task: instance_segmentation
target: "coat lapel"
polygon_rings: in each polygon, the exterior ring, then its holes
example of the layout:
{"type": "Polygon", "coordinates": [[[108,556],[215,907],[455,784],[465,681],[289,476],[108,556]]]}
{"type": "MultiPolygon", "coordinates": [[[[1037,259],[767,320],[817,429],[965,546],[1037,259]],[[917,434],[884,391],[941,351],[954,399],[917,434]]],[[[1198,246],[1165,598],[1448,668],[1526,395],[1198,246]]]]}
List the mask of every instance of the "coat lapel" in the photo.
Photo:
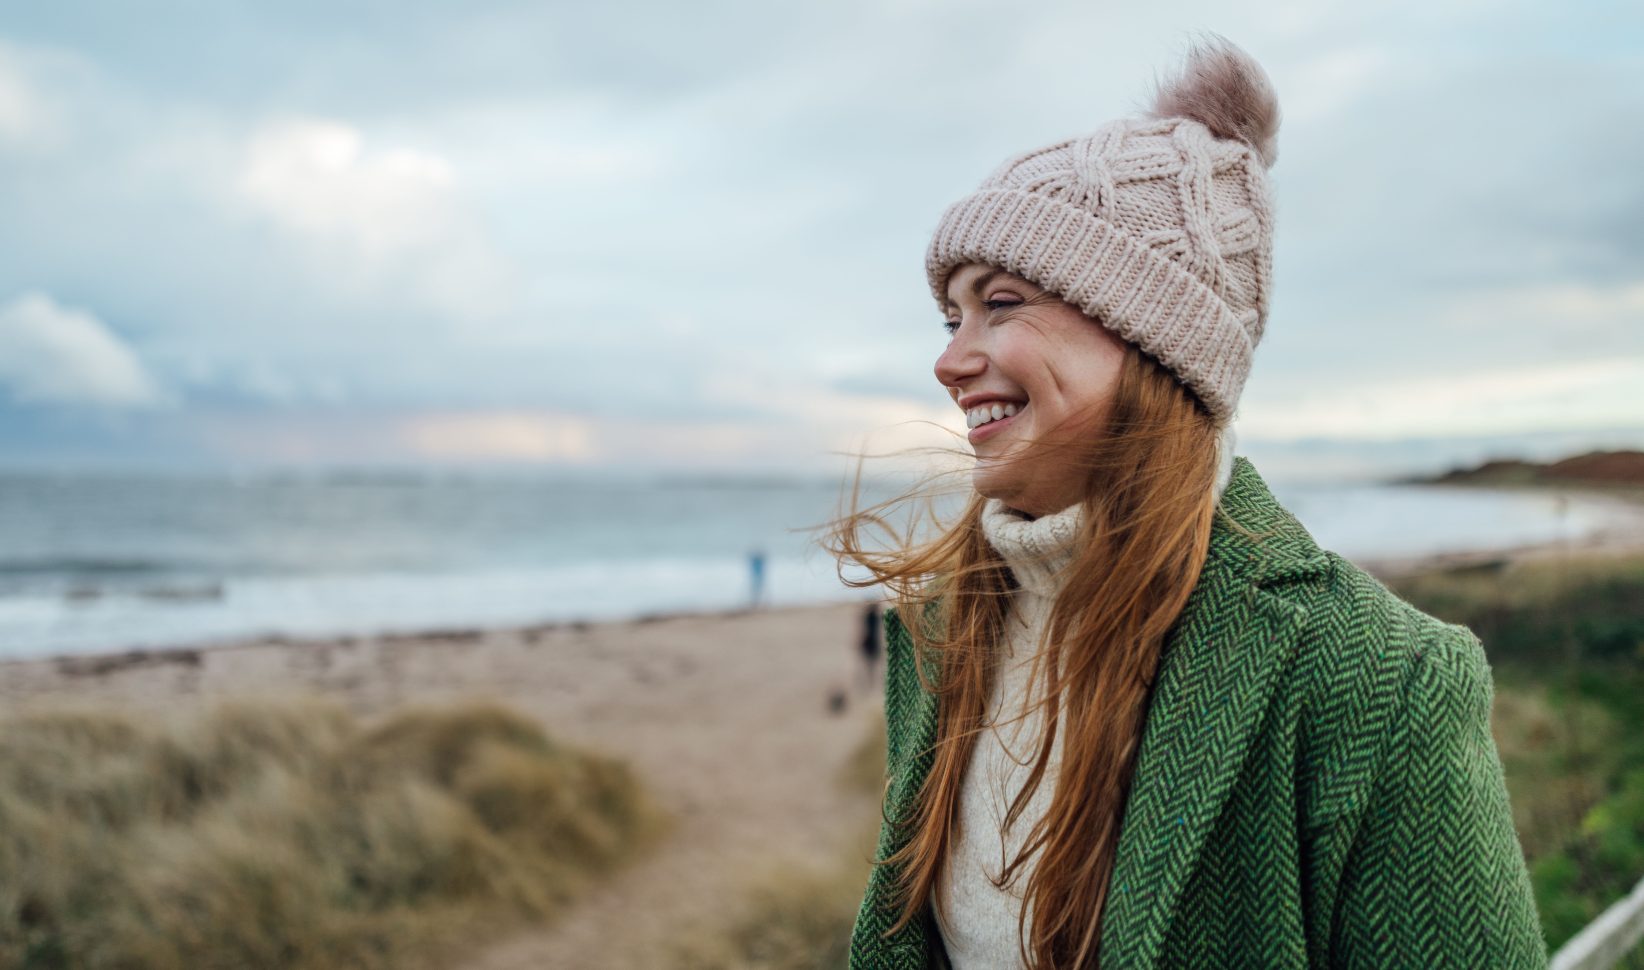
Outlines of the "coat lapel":
{"type": "Polygon", "coordinates": [[[1283,670],[1293,656],[1307,610],[1270,589],[1283,581],[1323,575],[1330,563],[1297,521],[1280,507],[1247,459],[1238,458],[1223,500],[1223,511],[1243,528],[1262,534],[1252,540],[1218,516],[1202,575],[1166,643],[1134,773],[1102,927],[1103,967],[1153,968],[1180,897],[1231,788],[1283,670]]]}

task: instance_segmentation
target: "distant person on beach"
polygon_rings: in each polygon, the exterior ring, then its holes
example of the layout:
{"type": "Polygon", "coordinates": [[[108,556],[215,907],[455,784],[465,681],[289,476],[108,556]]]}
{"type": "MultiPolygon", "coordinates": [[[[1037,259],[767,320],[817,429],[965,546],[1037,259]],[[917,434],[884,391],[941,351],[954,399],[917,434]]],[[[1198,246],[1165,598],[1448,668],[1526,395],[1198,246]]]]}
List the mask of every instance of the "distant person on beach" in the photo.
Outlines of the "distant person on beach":
{"type": "MultiPolygon", "coordinates": [[[[1427,616],[1338,554],[1321,548],[1236,447],[1232,420],[1272,303],[1277,98],[1262,67],[1240,48],[1217,36],[1192,49],[1180,74],[1160,85],[1147,111],[1009,158],[939,217],[924,266],[947,339],[933,373],[968,424],[964,510],[885,549],[883,526],[902,501],[940,511],[938,482],[840,518],[829,541],[836,554],[895,595],[886,622],[887,779],[879,849],[852,932],[851,968],[1159,967],[1543,967],[1548,959],[1490,725],[1491,677],[1480,642],[1468,628],[1427,616]]],[[[956,139],[984,141],[1010,126],[989,123],[996,99],[956,139]]],[[[1022,79],[1023,98],[1052,75],[1022,79]]]]}
{"type": "Polygon", "coordinates": [[[880,613],[883,608],[879,602],[867,604],[863,611],[863,625],[860,649],[865,686],[870,689],[878,669],[878,661],[880,654],[881,628],[880,613]]]}
{"type": "Polygon", "coordinates": [[[762,605],[764,597],[766,558],[764,552],[759,549],[749,551],[748,558],[749,580],[749,608],[757,608],[762,605]]]}

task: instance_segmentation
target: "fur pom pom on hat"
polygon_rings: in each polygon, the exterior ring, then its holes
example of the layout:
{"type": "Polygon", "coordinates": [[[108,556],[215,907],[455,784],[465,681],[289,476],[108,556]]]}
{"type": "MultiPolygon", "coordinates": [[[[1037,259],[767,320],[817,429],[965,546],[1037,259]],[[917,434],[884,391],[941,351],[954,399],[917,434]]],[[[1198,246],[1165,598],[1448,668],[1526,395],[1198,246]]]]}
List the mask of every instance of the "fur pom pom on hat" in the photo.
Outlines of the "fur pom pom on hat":
{"type": "Polygon", "coordinates": [[[1231,423],[1267,318],[1270,300],[1273,203],[1267,171],[1277,158],[1278,103],[1267,76],[1253,58],[1224,38],[1212,34],[1213,42],[1191,48],[1180,73],[1157,89],[1151,108],[1140,117],[1111,121],[1090,134],[1039,148],[1008,158],[979,188],[944,211],[925,256],[932,294],[945,309],[947,278],[957,266],[975,261],[1003,268],[1050,290],[1169,368],[1202,402],[1220,427],[1231,423]]]}
{"type": "Polygon", "coordinates": [[[1265,74],[1252,59],[1219,36],[1214,42],[1192,49],[1180,74],[1168,83],[1159,87],[1149,114],[1158,120],[1176,117],[1197,120],[1219,138],[1240,140],[1254,148],[1266,168],[1271,168],[1277,159],[1276,138],[1280,120],[1276,96],[1265,74]]]}

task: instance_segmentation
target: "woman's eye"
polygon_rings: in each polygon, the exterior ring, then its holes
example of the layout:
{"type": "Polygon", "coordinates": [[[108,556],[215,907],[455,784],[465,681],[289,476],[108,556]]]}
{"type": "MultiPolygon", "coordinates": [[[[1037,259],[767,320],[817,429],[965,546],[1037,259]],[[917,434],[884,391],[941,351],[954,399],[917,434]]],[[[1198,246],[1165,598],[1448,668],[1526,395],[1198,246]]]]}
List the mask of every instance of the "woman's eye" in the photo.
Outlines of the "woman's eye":
{"type": "MultiPolygon", "coordinates": [[[[982,304],[989,312],[1021,305],[1023,301],[1016,298],[1010,298],[983,300],[982,304]]],[[[961,327],[961,320],[944,320],[943,325],[944,331],[951,336],[961,327]]]]}

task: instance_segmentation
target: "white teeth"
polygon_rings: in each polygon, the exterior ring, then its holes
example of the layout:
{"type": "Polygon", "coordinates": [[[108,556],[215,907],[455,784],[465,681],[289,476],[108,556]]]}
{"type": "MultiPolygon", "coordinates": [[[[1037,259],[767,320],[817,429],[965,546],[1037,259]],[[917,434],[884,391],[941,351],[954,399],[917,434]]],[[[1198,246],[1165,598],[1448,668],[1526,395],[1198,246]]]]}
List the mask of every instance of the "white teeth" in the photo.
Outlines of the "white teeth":
{"type": "Polygon", "coordinates": [[[980,406],[966,411],[967,428],[973,429],[994,421],[1013,416],[1019,412],[1020,408],[1016,403],[1002,404],[996,404],[980,406]]]}

